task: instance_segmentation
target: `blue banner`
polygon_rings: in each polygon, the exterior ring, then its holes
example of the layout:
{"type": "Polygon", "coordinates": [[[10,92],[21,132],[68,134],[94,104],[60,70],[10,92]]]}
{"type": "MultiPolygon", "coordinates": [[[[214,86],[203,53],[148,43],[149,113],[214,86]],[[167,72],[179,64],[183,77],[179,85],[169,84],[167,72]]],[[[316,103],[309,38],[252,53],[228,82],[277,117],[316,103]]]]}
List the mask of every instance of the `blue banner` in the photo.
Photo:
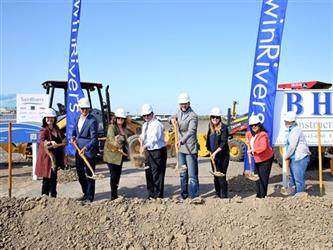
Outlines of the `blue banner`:
{"type": "MultiPolygon", "coordinates": [[[[39,138],[39,135],[41,127],[33,124],[21,123],[12,123],[12,143],[25,143],[38,142],[39,138]]],[[[0,143],[8,143],[8,123],[0,123],[0,143]]]]}
{"type": "MultiPolygon", "coordinates": [[[[258,115],[261,122],[267,130],[272,141],[273,127],[274,103],[275,98],[278,74],[280,53],[281,51],[281,43],[285,19],[286,10],[288,1],[286,0],[263,0],[257,40],[256,49],[253,72],[251,89],[248,115],[258,115]]],[[[245,160],[245,170],[249,170],[249,167],[245,160]]]]}
{"type": "MultiPolygon", "coordinates": [[[[66,105],[67,115],[66,136],[69,142],[73,134],[72,133],[75,119],[79,114],[78,102],[80,98],[84,97],[83,91],[82,91],[80,83],[80,77],[78,57],[77,41],[80,21],[81,4],[81,0],[73,0],[72,20],[71,25],[70,49],[69,54],[68,78],[67,93],[67,107],[66,105]]],[[[70,155],[75,155],[75,149],[72,144],[68,144],[66,148],[66,153],[70,155]]]]}

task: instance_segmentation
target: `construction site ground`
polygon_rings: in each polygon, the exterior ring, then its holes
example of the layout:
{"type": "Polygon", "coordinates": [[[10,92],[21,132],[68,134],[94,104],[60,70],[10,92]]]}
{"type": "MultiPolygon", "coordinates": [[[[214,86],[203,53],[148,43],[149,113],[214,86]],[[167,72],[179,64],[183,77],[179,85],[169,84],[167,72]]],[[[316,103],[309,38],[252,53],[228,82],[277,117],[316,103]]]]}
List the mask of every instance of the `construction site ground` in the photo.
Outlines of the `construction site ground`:
{"type": "Polygon", "coordinates": [[[229,199],[214,199],[213,176],[209,173],[210,163],[208,158],[199,158],[199,170],[200,192],[204,200],[203,204],[195,205],[187,201],[178,204],[179,190],[179,176],[174,172],[175,158],[170,158],[168,164],[165,180],[165,199],[146,200],[146,184],[144,171],[135,167],[129,162],[124,163],[119,189],[120,200],[110,201],[110,188],[108,167],[103,163],[98,164],[96,172],[104,177],[97,180],[95,201],[90,205],[74,200],[82,195],[79,183],[76,179],[75,168],[59,172],[58,198],[54,199],[40,196],[41,188],[41,180],[32,180],[32,167],[25,162],[13,164],[13,182],[12,199],[8,199],[7,182],[8,173],[6,164],[1,164],[0,173],[0,249],[222,249],[333,249],[333,179],[328,168],[324,170],[324,193],[321,197],[319,191],[318,170],[312,169],[306,172],[306,193],[295,197],[289,197],[281,191],[282,169],[274,162],[270,179],[268,197],[264,199],[255,199],[255,184],[243,176],[243,163],[230,162],[227,177],[229,184],[229,199]]]}

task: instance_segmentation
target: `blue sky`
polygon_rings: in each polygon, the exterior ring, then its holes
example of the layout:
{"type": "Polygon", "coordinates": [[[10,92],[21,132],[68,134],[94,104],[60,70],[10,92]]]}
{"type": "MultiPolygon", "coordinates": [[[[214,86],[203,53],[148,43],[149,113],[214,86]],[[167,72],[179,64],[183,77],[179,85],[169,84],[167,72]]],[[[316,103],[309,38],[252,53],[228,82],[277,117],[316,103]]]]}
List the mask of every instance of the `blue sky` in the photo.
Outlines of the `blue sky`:
{"type": "MultiPolygon", "coordinates": [[[[219,106],[225,114],[235,99],[239,101],[238,113],[247,113],[257,33],[262,1],[254,0],[199,0],[159,0],[116,0],[82,0],[81,21],[78,42],[81,80],[101,82],[110,85],[111,103],[114,108],[123,107],[133,114],[139,112],[142,103],[152,103],[156,113],[175,113],[178,107],[176,98],[180,92],[187,91],[190,95],[193,108],[200,114],[207,114],[213,106],[219,106]]],[[[1,77],[1,94],[30,93],[44,93],[40,83],[50,79],[67,80],[67,74],[72,0],[1,0],[1,77]]],[[[333,83],[333,0],[289,0],[283,37],[278,83],[317,80],[333,83]]]]}

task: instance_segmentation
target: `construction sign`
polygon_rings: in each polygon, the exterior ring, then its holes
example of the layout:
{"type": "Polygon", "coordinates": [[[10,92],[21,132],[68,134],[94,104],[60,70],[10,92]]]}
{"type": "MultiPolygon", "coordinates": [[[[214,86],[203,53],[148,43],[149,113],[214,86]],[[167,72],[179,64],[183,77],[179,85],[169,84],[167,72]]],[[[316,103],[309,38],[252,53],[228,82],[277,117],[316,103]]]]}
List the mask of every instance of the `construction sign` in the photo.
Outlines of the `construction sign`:
{"type": "Polygon", "coordinates": [[[287,91],[279,90],[276,95],[275,102],[273,133],[273,145],[277,146],[281,145],[285,145],[286,138],[288,130],[284,124],[284,114],[289,111],[295,111],[297,116],[296,121],[297,123],[303,131],[307,142],[309,146],[317,146],[318,144],[317,124],[320,123],[321,139],[321,146],[329,146],[333,145],[333,90],[323,89],[325,90],[305,90],[287,91]]]}

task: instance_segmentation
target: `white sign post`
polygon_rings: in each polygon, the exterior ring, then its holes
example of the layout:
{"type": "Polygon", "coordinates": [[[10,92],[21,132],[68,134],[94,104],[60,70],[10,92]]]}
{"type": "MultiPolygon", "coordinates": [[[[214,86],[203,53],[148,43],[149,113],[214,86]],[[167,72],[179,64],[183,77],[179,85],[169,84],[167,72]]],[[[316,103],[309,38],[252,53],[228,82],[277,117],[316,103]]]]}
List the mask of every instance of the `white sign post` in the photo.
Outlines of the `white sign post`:
{"type": "Polygon", "coordinates": [[[37,156],[37,136],[36,134],[32,134],[30,135],[32,142],[32,178],[33,180],[37,180],[37,176],[35,170],[36,172],[37,156]]]}

